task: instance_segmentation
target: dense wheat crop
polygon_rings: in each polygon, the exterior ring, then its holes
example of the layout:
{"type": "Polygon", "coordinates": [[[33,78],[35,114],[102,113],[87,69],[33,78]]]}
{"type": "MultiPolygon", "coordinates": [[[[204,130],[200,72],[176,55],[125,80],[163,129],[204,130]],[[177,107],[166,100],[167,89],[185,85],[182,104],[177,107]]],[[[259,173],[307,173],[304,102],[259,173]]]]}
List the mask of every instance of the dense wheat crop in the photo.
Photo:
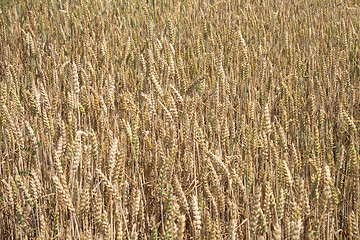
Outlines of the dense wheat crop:
{"type": "Polygon", "coordinates": [[[359,239],[360,181],[359,152],[360,88],[360,8],[355,1],[314,0],[294,1],[279,0],[245,1],[185,0],[181,1],[159,0],[42,0],[2,0],[0,7],[0,239],[297,239],[359,239]]]}

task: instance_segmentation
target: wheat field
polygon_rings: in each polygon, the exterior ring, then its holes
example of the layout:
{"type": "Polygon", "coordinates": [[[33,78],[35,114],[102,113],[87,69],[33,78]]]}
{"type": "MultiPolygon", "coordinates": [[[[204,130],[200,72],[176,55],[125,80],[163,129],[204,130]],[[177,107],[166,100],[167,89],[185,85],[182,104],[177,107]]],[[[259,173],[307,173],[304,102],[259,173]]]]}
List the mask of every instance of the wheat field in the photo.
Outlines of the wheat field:
{"type": "Polygon", "coordinates": [[[58,0],[2,0],[0,7],[0,239],[205,239],[359,239],[359,212],[360,170],[359,166],[360,76],[360,1],[338,0],[305,0],[301,1],[269,0],[246,1],[184,0],[58,0]]]}

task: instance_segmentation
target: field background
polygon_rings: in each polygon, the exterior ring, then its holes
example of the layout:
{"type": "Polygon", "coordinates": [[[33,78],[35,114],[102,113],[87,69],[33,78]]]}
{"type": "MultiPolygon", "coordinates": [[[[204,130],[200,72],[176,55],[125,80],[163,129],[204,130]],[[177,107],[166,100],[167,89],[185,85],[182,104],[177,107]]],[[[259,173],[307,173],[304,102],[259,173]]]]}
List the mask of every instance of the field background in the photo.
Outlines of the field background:
{"type": "Polygon", "coordinates": [[[360,55],[360,10],[358,1],[289,1],[281,0],[237,1],[101,0],[58,1],[4,0],[0,2],[0,239],[359,239],[359,205],[360,177],[359,159],[360,55]]]}

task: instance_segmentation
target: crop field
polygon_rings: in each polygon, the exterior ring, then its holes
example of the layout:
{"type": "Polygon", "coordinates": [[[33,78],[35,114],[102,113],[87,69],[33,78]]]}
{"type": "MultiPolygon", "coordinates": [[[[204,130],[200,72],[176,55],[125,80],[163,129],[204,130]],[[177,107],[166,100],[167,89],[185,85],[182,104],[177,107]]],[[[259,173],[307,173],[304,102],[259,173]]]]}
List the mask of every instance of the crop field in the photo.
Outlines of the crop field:
{"type": "Polygon", "coordinates": [[[360,1],[338,0],[307,0],[297,1],[275,0],[181,0],[0,0],[0,239],[102,239],[193,240],[222,239],[359,239],[360,199],[359,131],[360,113],[360,1]]]}

